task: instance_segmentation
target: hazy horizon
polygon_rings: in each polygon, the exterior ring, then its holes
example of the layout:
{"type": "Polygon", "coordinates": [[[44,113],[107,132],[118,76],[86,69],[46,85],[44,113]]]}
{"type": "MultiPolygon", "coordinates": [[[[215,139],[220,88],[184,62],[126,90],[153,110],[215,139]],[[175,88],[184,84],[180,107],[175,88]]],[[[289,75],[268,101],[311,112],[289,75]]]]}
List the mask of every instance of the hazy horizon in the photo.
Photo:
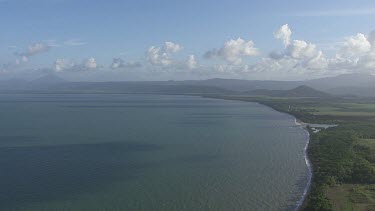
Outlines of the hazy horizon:
{"type": "Polygon", "coordinates": [[[322,76],[313,78],[305,79],[294,79],[289,80],[287,79],[283,80],[271,79],[255,79],[233,78],[224,78],[216,77],[198,78],[176,79],[166,79],[152,80],[154,79],[137,80],[117,78],[111,79],[92,79],[88,78],[78,79],[67,77],[65,77],[57,73],[51,72],[53,73],[44,73],[28,78],[16,77],[18,76],[7,78],[0,78],[0,83],[3,82],[15,81],[15,80],[19,81],[30,82],[41,80],[44,82],[48,82],[51,80],[62,80],[59,82],[160,82],[177,81],[175,82],[184,81],[196,81],[219,80],[233,80],[256,81],[264,81],[287,82],[307,82],[313,80],[330,78],[334,78],[342,76],[375,76],[375,73],[349,73],[330,76],[322,76]]]}

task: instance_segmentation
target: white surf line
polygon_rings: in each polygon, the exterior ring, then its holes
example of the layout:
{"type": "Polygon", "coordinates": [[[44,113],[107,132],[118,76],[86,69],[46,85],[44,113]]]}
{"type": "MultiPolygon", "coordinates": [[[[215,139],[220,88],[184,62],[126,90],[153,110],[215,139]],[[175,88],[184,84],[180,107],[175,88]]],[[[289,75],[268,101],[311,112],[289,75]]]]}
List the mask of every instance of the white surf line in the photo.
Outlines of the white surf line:
{"type": "Polygon", "coordinates": [[[295,124],[301,127],[305,131],[307,135],[307,139],[306,144],[304,148],[304,157],[306,165],[308,169],[308,181],[302,195],[300,199],[297,203],[296,206],[295,211],[299,210],[301,206],[304,202],[306,198],[308,192],[310,188],[312,176],[312,172],[311,163],[309,159],[307,150],[310,142],[310,135],[307,129],[305,128],[303,123],[299,123],[295,117],[295,124]]]}

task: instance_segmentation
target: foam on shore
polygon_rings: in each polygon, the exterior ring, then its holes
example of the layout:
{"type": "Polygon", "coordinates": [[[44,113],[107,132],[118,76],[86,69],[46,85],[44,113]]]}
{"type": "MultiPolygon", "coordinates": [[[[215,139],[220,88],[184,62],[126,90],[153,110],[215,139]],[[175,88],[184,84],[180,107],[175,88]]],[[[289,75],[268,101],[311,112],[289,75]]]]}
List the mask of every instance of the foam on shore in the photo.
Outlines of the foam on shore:
{"type": "Polygon", "coordinates": [[[293,210],[299,210],[302,205],[304,202],[307,196],[308,192],[310,188],[312,176],[312,172],[311,163],[309,159],[307,150],[309,145],[310,139],[310,135],[307,129],[306,130],[306,125],[307,124],[299,122],[295,117],[295,124],[301,127],[306,133],[307,141],[306,139],[306,144],[304,148],[304,157],[306,165],[308,169],[308,173],[307,177],[308,181],[306,185],[300,200],[297,201],[296,208],[293,210]]]}

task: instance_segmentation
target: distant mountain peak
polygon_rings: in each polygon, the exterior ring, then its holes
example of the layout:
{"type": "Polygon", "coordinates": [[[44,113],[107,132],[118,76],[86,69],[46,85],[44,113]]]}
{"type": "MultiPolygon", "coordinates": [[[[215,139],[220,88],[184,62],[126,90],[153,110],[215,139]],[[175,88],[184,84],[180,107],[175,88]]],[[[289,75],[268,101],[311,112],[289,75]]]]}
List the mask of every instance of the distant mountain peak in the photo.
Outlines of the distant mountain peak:
{"type": "Polygon", "coordinates": [[[328,96],[330,95],[326,93],[315,89],[310,87],[306,85],[302,85],[290,90],[285,91],[287,92],[291,95],[294,95],[304,97],[302,96],[309,97],[323,97],[328,96]]]}
{"type": "Polygon", "coordinates": [[[275,97],[314,97],[316,98],[329,97],[330,95],[324,92],[317,90],[305,85],[302,85],[295,88],[288,90],[267,90],[263,89],[255,90],[247,92],[247,94],[254,95],[259,95],[275,97]]]}

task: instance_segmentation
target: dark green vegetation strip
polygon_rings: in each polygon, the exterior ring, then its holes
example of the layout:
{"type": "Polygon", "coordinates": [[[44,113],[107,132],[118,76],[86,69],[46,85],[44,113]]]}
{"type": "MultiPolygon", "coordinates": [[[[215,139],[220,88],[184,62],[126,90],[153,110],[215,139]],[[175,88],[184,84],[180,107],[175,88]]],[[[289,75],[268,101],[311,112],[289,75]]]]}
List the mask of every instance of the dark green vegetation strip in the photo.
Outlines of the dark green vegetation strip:
{"type": "Polygon", "coordinates": [[[313,133],[310,128],[306,128],[310,131],[310,141],[308,152],[313,168],[313,176],[310,191],[303,206],[302,210],[340,210],[349,204],[352,207],[347,210],[369,210],[373,209],[375,204],[374,197],[369,197],[375,195],[375,189],[370,187],[374,187],[375,181],[375,139],[375,106],[375,100],[371,99],[318,98],[280,98],[225,95],[211,95],[206,97],[256,102],[269,106],[278,111],[288,113],[294,116],[301,121],[310,123],[331,124],[338,124],[338,126],[333,128],[323,129],[318,133],[313,133]],[[349,196],[338,201],[333,190],[337,188],[349,196]],[[344,188],[342,187],[353,187],[354,188],[344,188]]]}

